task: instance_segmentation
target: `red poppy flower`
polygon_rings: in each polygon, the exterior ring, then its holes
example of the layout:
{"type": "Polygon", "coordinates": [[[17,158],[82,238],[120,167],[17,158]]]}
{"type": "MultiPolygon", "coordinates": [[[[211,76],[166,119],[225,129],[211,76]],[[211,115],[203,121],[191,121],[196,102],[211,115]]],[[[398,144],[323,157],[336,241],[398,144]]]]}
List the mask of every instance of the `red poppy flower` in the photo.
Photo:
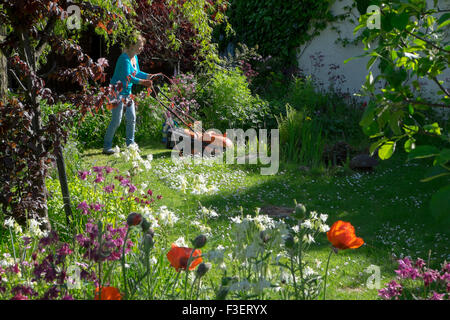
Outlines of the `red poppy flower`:
{"type": "MultiPolygon", "coordinates": [[[[177,273],[181,269],[185,271],[187,267],[187,263],[193,249],[184,247],[179,247],[173,243],[171,250],[168,252],[167,257],[172,266],[176,269],[177,273]]],[[[191,262],[190,267],[189,265],[189,270],[194,270],[196,266],[200,264],[203,261],[201,257],[201,250],[196,249],[192,255],[191,262]]]]}
{"type": "Polygon", "coordinates": [[[343,250],[346,249],[353,249],[358,248],[364,244],[363,238],[358,238],[355,234],[355,230],[351,223],[339,220],[335,222],[327,233],[327,238],[335,248],[343,250]]]}
{"type": "Polygon", "coordinates": [[[99,289],[97,286],[95,296],[95,300],[121,300],[121,295],[118,289],[114,287],[104,287],[102,288],[100,296],[99,295],[99,289]]]}

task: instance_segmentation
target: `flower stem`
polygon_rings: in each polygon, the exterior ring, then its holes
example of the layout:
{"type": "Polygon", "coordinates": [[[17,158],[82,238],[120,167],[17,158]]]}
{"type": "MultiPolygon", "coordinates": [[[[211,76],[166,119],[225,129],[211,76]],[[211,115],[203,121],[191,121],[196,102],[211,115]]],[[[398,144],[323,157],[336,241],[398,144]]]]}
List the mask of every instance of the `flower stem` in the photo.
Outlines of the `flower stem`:
{"type": "Polygon", "coordinates": [[[185,284],[184,293],[184,297],[186,301],[187,295],[186,297],[187,291],[187,286],[188,278],[189,268],[193,254],[195,249],[192,249],[191,253],[187,262],[186,269],[185,284]]]}
{"type": "Polygon", "coordinates": [[[332,249],[329,254],[327,264],[325,273],[324,286],[324,291],[323,300],[325,300],[326,294],[326,287],[327,281],[328,269],[331,256],[333,252],[333,249],[332,249]]]}
{"type": "Polygon", "coordinates": [[[126,270],[125,267],[125,248],[127,243],[127,239],[129,234],[130,228],[128,227],[124,240],[124,242],[122,252],[122,260],[121,258],[122,265],[122,269],[124,285],[125,296],[125,300],[126,300],[128,295],[127,288],[126,270]]]}

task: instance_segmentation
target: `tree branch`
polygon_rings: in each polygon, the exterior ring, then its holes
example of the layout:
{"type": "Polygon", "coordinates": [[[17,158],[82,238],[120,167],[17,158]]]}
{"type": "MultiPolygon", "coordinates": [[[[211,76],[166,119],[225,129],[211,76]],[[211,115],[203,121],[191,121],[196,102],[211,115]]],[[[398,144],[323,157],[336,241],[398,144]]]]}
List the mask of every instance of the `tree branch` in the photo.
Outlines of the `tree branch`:
{"type": "Polygon", "coordinates": [[[432,79],[439,87],[448,97],[450,97],[450,93],[440,84],[438,79],[436,77],[432,77],[432,79]]]}
{"type": "Polygon", "coordinates": [[[441,104],[437,103],[433,103],[424,101],[419,101],[415,100],[405,99],[404,101],[411,104],[421,105],[425,105],[433,107],[437,107],[450,108],[450,105],[441,104]]]}
{"type": "Polygon", "coordinates": [[[36,58],[40,57],[40,56],[44,50],[48,42],[49,36],[50,31],[52,31],[56,23],[57,19],[54,17],[52,17],[48,22],[45,28],[44,28],[42,37],[39,42],[36,48],[36,58]]]}
{"type": "Polygon", "coordinates": [[[425,42],[434,48],[440,51],[444,52],[448,54],[450,54],[450,51],[444,49],[436,45],[430,41],[411,32],[407,30],[405,30],[406,32],[407,33],[418,39],[419,39],[425,42]]]}

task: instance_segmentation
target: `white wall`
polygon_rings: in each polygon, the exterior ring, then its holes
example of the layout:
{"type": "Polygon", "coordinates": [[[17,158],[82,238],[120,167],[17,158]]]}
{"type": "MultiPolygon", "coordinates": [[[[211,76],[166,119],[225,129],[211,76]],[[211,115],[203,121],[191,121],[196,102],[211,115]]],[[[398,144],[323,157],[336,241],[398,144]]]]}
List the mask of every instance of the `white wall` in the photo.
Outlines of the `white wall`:
{"type": "MultiPolygon", "coordinates": [[[[343,62],[349,58],[361,55],[365,53],[363,44],[342,46],[342,43],[334,43],[338,37],[338,33],[329,26],[308,45],[301,47],[299,51],[301,55],[298,56],[299,66],[306,74],[311,74],[324,83],[325,88],[328,88],[330,75],[328,73],[330,64],[334,64],[339,66],[335,73],[344,75],[346,82],[341,85],[340,89],[345,92],[355,93],[359,91],[368,73],[366,66],[369,58],[361,58],[352,60],[344,64],[343,62]],[[309,56],[316,55],[320,52],[323,56],[323,62],[324,66],[320,69],[313,66],[313,59],[309,56]]],[[[354,24],[348,21],[340,22],[335,24],[342,32],[341,37],[353,40],[356,36],[353,35],[353,31],[356,26],[359,15],[358,9],[354,8],[353,13],[356,18],[354,24]]],[[[347,5],[351,5],[352,0],[345,0],[341,1],[336,1],[332,8],[333,14],[339,14],[344,12],[343,7],[347,5]]],[[[428,97],[434,97],[433,92],[438,91],[437,86],[433,83],[423,79],[424,85],[427,91],[428,97]]],[[[438,78],[444,81],[444,86],[450,89],[450,69],[447,69],[445,73],[438,78]]],[[[441,9],[450,7],[450,0],[439,0],[439,7],[441,9]]],[[[378,72],[378,66],[374,64],[371,69],[375,77],[378,72]]]]}

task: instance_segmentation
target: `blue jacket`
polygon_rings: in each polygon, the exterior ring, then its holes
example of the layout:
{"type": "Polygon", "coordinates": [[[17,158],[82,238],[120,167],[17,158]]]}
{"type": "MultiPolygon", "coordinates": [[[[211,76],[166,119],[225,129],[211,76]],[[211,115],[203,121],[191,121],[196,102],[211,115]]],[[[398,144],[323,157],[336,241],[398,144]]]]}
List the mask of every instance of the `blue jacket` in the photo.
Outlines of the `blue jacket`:
{"type": "Polygon", "coordinates": [[[119,95],[127,95],[131,94],[131,89],[133,84],[139,84],[139,79],[147,79],[148,75],[147,73],[140,71],[138,60],[137,56],[135,56],[136,65],[136,69],[132,67],[131,61],[129,57],[126,53],[122,53],[119,57],[116,64],[114,73],[111,79],[110,83],[115,84],[119,81],[121,81],[123,85],[123,89],[119,95]]]}

